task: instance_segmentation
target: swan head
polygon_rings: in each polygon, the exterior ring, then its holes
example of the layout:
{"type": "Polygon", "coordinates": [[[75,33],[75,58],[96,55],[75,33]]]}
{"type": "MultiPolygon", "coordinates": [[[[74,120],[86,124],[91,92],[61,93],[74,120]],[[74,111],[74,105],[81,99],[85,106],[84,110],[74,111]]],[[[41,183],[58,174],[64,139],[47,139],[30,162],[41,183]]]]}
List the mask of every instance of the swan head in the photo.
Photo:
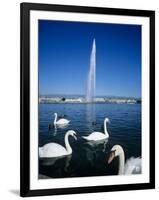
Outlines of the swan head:
{"type": "Polygon", "coordinates": [[[119,145],[114,145],[111,150],[108,158],[108,164],[110,164],[113,160],[114,158],[120,156],[123,152],[123,148],[119,145]]]}
{"type": "Polygon", "coordinates": [[[75,131],[71,130],[70,130],[66,133],[71,136],[76,140],[77,140],[77,135],[75,131]]]}
{"type": "Polygon", "coordinates": [[[54,113],[54,116],[57,116],[57,113],[54,113]]]}
{"type": "Polygon", "coordinates": [[[105,122],[111,123],[110,122],[109,118],[105,118],[105,122]]]}

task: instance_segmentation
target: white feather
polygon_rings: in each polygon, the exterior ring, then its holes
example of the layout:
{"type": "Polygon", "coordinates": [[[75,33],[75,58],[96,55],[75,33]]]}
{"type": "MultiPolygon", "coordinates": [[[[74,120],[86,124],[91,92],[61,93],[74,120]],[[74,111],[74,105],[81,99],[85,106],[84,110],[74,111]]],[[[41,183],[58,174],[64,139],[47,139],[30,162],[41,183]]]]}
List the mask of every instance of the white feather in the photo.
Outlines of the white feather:
{"type": "Polygon", "coordinates": [[[142,165],[141,158],[139,157],[136,158],[132,157],[128,159],[125,164],[124,173],[125,174],[129,175],[130,174],[140,174],[141,173],[142,165]]]}

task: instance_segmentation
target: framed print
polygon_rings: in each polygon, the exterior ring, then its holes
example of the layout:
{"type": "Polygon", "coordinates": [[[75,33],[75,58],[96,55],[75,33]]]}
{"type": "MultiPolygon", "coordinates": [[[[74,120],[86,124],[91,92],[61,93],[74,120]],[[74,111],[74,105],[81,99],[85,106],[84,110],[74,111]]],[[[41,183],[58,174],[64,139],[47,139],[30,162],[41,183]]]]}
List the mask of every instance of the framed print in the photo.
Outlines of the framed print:
{"type": "Polygon", "coordinates": [[[21,173],[20,192],[21,196],[28,196],[62,194],[98,192],[146,189],[151,189],[155,187],[155,11],[107,8],[25,3],[21,3],[21,10],[21,173]]]}

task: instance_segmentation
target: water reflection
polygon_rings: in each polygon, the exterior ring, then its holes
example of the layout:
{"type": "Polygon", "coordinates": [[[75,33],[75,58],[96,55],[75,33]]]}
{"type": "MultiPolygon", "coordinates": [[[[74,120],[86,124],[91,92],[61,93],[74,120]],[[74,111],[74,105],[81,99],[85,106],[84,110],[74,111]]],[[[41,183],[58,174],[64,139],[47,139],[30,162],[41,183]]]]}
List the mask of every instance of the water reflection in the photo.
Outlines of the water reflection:
{"type": "Polygon", "coordinates": [[[108,139],[105,140],[91,141],[86,142],[87,145],[92,147],[93,149],[97,148],[99,150],[104,152],[107,146],[108,140],[108,139]]]}
{"type": "Polygon", "coordinates": [[[58,129],[68,129],[66,128],[70,125],[68,124],[59,124],[57,125],[56,123],[52,129],[49,129],[50,131],[53,135],[54,136],[56,136],[58,132],[58,129]]]}
{"type": "Polygon", "coordinates": [[[39,160],[40,164],[42,167],[41,174],[52,177],[57,177],[55,176],[59,177],[63,175],[65,176],[65,175],[67,176],[70,172],[70,164],[72,157],[72,155],[68,155],[68,156],[52,158],[44,158],[39,160]]]}
{"type": "Polygon", "coordinates": [[[96,123],[96,117],[95,108],[95,104],[91,103],[90,104],[86,104],[86,124],[88,128],[90,131],[90,132],[94,131],[94,130],[96,123]]]}
{"type": "Polygon", "coordinates": [[[40,158],[41,164],[44,166],[49,166],[53,165],[58,161],[56,160],[63,159],[64,163],[63,161],[64,165],[65,172],[67,168],[68,167],[72,157],[72,155],[68,155],[68,156],[59,157],[49,158],[40,158]]]}
{"type": "Polygon", "coordinates": [[[84,152],[85,156],[85,160],[87,160],[91,166],[94,166],[94,163],[96,163],[98,159],[98,154],[102,152],[105,152],[106,147],[108,142],[108,140],[102,140],[100,141],[92,141],[84,143],[82,149],[84,152]]]}

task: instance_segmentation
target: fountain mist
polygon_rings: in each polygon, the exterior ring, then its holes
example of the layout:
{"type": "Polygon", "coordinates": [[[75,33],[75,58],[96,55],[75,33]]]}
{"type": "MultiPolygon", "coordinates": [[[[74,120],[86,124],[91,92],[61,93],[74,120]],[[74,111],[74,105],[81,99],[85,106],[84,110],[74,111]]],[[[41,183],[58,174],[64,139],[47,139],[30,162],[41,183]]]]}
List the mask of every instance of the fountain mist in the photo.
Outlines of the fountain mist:
{"type": "Polygon", "coordinates": [[[90,59],[90,66],[88,74],[87,82],[87,86],[86,101],[87,102],[89,103],[94,102],[95,93],[95,89],[96,75],[96,45],[95,38],[93,41],[91,54],[90,59]]]}

